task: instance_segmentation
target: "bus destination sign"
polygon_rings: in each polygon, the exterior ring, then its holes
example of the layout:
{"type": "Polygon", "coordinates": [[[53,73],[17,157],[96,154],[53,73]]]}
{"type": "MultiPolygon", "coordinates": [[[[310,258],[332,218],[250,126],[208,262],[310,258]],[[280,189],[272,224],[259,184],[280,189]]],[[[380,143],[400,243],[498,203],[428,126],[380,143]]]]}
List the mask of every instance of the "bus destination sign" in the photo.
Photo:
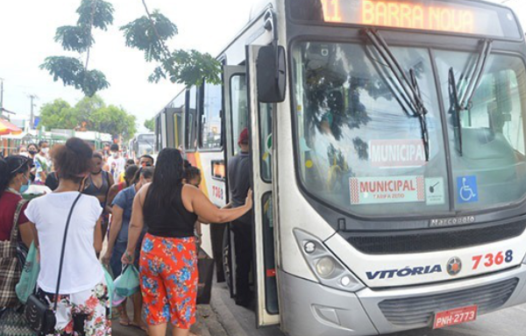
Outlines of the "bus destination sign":
{"type": "MultiPolygon", "coordinates": [[[[343,23],[411,29],[439,31],[455,33],[498,36],[504,36],[504,31],[498,11],[478,6],[469,6],[458,3],[435,0],[403,1],[388,0],[321,0],[324,21],[330,23],[343,23]]],[[[513,21],[513,16],[510,11],[507,19],[513,21]]]]}

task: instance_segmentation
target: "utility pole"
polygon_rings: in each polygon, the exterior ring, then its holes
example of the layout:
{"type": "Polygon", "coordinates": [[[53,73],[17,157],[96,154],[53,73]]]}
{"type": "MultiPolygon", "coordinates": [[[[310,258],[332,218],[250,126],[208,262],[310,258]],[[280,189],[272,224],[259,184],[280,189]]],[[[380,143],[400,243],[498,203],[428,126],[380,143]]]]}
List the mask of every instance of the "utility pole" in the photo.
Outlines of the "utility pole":
{"type": "Polygon", "coordinates": [[[34,108],[35,104],[34,103],[34,99],[38,99],[37,95],[31,94],[29,97],[31,101],[30,118],[30,124],[29,129],[33,129],[34,123],[34,108]]]}

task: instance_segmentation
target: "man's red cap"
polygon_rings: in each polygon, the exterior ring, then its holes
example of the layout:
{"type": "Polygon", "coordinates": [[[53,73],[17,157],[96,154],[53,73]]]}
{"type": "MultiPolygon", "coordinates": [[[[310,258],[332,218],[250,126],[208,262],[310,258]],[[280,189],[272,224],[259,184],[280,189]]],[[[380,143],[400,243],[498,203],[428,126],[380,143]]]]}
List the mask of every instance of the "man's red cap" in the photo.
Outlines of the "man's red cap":
{"type": "Polygon", "coordinates": [[[238,142],[238,144],[248,144],[249,142],[249,137],[248,128],[244,128],[240,134],[238,142]]]}

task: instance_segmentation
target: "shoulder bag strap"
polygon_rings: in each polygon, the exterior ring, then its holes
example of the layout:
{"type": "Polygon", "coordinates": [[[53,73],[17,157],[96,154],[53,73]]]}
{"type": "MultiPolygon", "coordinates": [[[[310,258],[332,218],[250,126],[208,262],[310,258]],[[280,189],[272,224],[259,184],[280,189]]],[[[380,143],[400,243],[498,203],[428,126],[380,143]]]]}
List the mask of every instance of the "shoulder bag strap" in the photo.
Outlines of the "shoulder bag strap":
{"type": "Polygon", "coordinates": [[[18,236],[19,230],[18,223],[21,212],[23,207],[27,202],[27,201],[23,199],[18,202],[13,221],[13,227],[12,227],[10,240],[13,244],[18,242],[18,236]]]}
{"type": "Polygon", "coordinates": [[[80,192],[79,194],[73,203],[67,219],[64,235],[61,254],[60,261],[56,291],[55,298],[54,309],[53,309],[56,313],[58,302],[58,297],[61,279],[63,264],[65,250],[67,234],[73,211],[76,205],[82,194],[80,192]]]}

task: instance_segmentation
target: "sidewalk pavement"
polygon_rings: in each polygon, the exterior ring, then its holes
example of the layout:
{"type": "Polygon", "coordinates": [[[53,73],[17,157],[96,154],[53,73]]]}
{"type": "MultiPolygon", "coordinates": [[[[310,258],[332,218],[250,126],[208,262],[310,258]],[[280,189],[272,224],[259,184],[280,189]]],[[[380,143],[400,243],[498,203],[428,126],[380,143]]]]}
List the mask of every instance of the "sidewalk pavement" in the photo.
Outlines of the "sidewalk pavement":
{"type": "MultiPolygon", "coordinates": [[[[219,321],[218,322],[217,316],[210,305],[198,305],[197,310],[197,323],[191,327],[191,331],[198,336],[228,336],[228,335],[219,321]]],[[[116,316],[112,321],[113,336],[144,336],[147,334],[138,328],[126,326],[122,326],[118,323],[118,319],[116,316]]],[[[130,301],[127,306],[129,316],[133,316],[132,305],[130,301]]],[[[167,336],[171,335],[171,329],[167,332],[167,336]]]]}

